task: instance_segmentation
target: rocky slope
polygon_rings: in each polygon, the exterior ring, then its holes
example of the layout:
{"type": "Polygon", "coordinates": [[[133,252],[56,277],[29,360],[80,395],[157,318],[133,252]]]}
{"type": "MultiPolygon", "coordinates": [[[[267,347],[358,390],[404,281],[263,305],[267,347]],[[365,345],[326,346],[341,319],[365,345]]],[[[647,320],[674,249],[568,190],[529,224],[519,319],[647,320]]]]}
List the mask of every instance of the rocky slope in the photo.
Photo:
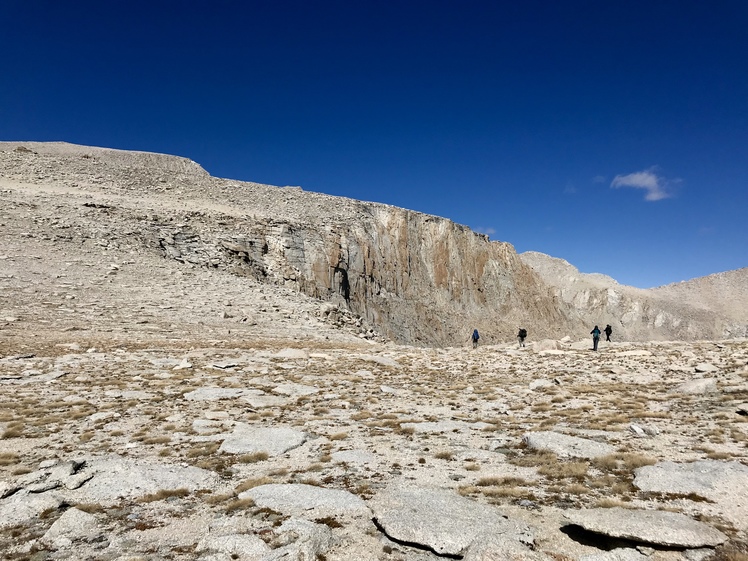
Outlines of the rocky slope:
{"type": "Polygon", "coordinates": [[[10,199],[37,204],[36,221],[63,242],[87,239],[106,247],[126,247],[133,251],[149,250],[172,259],[291,288],[346,309],[391,339],[416,344],[453,344],[461,342],[477,326],[489,341],[511,338],[518,323],[537,325],[536,335],[567,332],[572,326],[563,306],[551,295],[548,287],[520,260],[511,245],[492,241],[448,220],[394,207],[305,192],[298,188],[284,188],[212,178],[191,161],[131,152],[113,151],[53,143],[0,143],[0,168],[10,199]],[[33,203],[34,197],[47,197],[53,205],[33,203]]]}
{"type": "Polygon", "coordinates": [[[589,326],[597,324],[602,328],[609,323],[617,336],[625,340],[667,339],[680,339],[684,340],[741,337],[748,335],[748,274],[748,269],[723,273],[655,289],[640,289],[619,284],[613,279],[604,275],[580,273],[575,267],[564,260],[536,252],[524,252],[519,257],[548,284],[554,287],[554,292],[560,300],[569,305],[577,316],[589,326]]]}
{"type": "MultiPolygon", "coordinates": [[[[0,186],[3,190],[7,234],[13,229],[28,236],[46,236],[72,251],[82,243],[109,249],[126,249],[137,259],[153,255],[303,293],[357,319],[362,336],[380,335],[402,343],[421,345],[452,345],[461,343],[477,327],[487,343],[512,340],[519,324],[529,329],[532,338],[587,334],[593,324],[612,324],[617,336],[631,340],[664,339],[702,339],[745,336],[748,331],[748,312],[725,301],[740,292],[713,291],[702,297],[665,290],[643,291],[619,285],[603,275],[582,275],[566,262],[532,252],[518,256],[510,244],[493,241],[449,220],[390,206],[265,185],[214,178],[191,160],[164,155],[86,147],[62,143],[0,142],[0,186]]],[[[746,291],[745,274],[735,281],[746,291]]]]}

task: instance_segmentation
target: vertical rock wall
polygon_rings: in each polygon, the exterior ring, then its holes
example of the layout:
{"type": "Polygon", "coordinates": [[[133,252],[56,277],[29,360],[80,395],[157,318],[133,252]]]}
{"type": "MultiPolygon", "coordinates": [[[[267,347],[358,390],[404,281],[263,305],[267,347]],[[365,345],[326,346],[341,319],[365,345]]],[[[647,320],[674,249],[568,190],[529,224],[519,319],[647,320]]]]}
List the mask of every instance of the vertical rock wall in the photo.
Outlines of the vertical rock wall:
{"type": "Polygon", "coordinates": [[[237,270],[278,283],[293,284],[308,295],[348,307],[388,336],[405,343],[449,345],[461,344],[477,326],[487,340],[511,340],[518,322],[529,322],[551,333],[564,329],[568,319],[549,289],[519,258],[511,245],[499,242],[490,242],[487,237],[444,219],[389,206],[363,203],[359,219],[348,223],[309,224],[259,221],[251,225],[247,234],[222,240],[221,244],[233,258],[237,270]]]}

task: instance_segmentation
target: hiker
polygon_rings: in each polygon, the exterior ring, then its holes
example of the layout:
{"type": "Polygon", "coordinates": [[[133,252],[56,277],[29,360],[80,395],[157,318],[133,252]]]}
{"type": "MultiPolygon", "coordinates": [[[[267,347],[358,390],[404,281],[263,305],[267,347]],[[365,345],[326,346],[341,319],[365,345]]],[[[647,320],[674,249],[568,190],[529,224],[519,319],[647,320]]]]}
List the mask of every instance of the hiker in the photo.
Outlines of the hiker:
{"type": "Polygon", "coordinates": [[[610,342],[611,341],[610,336],[612,333],[612,328],[609,324],[605,326],[604,332],[606,335],[606,341],[610,342]]]}
{"type": "Polygon", "coordinates": [[[520,326],[517,337],[519,342],[519,346],[521,347],[525,347],[525,342],[524,344],[525,339],[527,336],[527,330],[524,328],[521,328],[520,326]]]}
{"type": "Polygon", "coordinates": [[[594,336],[593,337],[593,350],[596,351],[598,350],[598,345],[601,333],[600,328],[596,325],[595,325],[593,330],[589,333],[594,336]]]}
{"type": "Polygon", "coordinates": [[[477,348],[479,338],[480,338],[477,328],[476,330],[475,328],[472,334],[472,342],[473,348],[477,348]]]}

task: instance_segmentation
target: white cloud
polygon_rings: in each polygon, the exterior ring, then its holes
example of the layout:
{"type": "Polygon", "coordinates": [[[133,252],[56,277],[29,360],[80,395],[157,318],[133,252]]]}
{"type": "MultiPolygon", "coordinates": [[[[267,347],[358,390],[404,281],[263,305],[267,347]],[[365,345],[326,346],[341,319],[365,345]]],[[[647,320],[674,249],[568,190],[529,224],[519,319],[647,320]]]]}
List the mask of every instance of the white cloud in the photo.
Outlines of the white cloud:
{"type": "Polygon", "coordinates": [[[605,183],[606,181],[606,177],[601,175],[597,175],[592,178],[592,182],[595,183],[605,183]]]}
{"type": "Polygon", "coordinates": [[[568,194],[570,195],[575,194],[577,193],[577,189],[574,185],[568,184],[567,185],[564,189],[564,194],[568,194]]]}
{"type": "Polygon", "coordinates": [[[611,188],[615,188],[628,187],[646,190],[645,200],[650,201],[656,201],[674,196],[670,186],[681,181],[679,179],[669,180],[656,174],[656,166],[649,169],[625,175],[617,175],[611,183],[611,188]]]}
{"type": "Polygon", "coordinates": [[[475,230],[476,232],[490,236],[496,233],[495,229],[491,227],[477,227],[473,229],[475,230]]]}

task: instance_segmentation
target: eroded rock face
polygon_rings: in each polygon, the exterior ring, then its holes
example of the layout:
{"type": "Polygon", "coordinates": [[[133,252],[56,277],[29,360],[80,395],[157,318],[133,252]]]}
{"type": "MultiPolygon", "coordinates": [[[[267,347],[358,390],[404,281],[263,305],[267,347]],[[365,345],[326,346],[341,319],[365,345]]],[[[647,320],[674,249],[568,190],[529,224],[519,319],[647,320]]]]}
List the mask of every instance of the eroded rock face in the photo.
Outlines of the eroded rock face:
{"type": "MultiPolygon", "coordinates": [[[[250,225],[246,234],[217,242],[225,249],[224,260],[239,271],[279,283],[295,285],[306,294],[347,307],[393,339],[424,344],[454,344],[463,340],[464,325],[473,325],[490,332],[505,324],[509,328],[520,309],[539,325],[565,323],[566,319],[544,284],[519,258],[510,244],[489,241],[487,237],[445,219],[389,206],[327,198],[332,206],[348,205],[353,221],[331,223],[330,217],[319,216],[316,223],[298,223],[291,216],[284,220],[259,220],[250,225]]],[[[325,198],[319,194],[294,193],[309,198],[325,198]]]]}

